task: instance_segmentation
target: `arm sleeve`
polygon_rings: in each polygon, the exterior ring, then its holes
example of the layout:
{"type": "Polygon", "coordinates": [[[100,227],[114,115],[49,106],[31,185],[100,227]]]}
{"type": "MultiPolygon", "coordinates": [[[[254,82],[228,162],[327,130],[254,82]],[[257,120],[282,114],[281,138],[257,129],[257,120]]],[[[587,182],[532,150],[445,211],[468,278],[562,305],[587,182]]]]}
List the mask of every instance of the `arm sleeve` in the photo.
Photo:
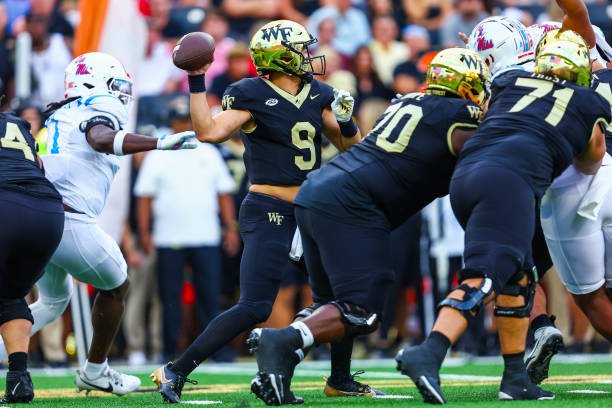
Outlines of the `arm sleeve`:
{"type": "Polygon", "coordinates": [[[138,197],[152,197],[156,195],[157,189],[157,163],[155,151],[146,155],[144,159],[137,178],[134,189],[134,195],[138,197]]]}
{"type": "Polygon", "coordinates": [[[329,85],[325,83],[321,82],[319,82],[320,87],[321,91],[321,95],[322,109],[326,108],[326,107],[330,106],[334,99],[333,90],[333,88],[329,85]]]}
{"type": "Polygon", "coordinates": [[[84,100],[83,104],[88,108],[85,112],[85,121],[86,121],[94,117],[105,117],[111,120],[115,126],[114,129],[122,129],[127,123],[129,114],[128,113],[127,108],[119,99],[112,95],[108,94],[100,94],[91,96],[84,100]]]}

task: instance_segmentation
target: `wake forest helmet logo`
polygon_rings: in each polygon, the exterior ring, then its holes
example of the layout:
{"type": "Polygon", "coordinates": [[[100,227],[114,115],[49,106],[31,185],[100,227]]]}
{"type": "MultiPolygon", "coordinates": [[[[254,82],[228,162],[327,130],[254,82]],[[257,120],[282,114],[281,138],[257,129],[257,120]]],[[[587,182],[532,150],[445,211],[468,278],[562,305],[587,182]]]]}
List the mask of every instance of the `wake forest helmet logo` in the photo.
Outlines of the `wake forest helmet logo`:
{"type": "Polygon", "coordinates": [[[463,62],[465,63],[468,68],[469,69],[473,69],[475,70],[482,71],[482,63],[479,59],[472,55],[464,54],[462,57],[463,62]]]}
{"type": "Polygon", "coordinates": [[[262,39],[269,42],[273,37],[276,42],[279,38],[279,34],[283,41],[288,41],[294,28],[290,27],[273,26],[273,27],[264,28],[260,31],[262,31],[262,39]]]}

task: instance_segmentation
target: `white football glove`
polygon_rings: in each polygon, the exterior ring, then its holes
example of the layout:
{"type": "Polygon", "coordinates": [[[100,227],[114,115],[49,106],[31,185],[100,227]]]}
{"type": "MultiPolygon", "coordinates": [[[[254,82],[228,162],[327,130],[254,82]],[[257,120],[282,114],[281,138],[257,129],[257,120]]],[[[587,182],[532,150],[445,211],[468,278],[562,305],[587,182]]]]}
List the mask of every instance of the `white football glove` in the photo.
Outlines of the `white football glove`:
{"type": "Polygon", "coordinates": [[[335,88],[333,90],[334,95],[334,99],[331,104],[331,108],[338,122],[341,123],[347,122],[352,119],[352,114],[355,101],[348,91],[343,90],[335,88]]]}
{"type": "Polygon", "coordinates": [[[197,148],[198,142],[195,137],[195,133],[191,131],[182,132],[173,134],[167,134],[162,136],[158,138],[157,143],[157,150],[172,150],[193,149],[197,148]]]}

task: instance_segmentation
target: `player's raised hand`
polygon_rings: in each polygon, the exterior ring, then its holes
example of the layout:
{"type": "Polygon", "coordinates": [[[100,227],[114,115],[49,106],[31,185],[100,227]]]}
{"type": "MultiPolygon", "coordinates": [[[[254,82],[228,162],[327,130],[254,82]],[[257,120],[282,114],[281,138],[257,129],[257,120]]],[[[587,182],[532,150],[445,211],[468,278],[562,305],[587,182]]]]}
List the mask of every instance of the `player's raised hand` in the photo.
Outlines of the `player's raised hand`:
{"type": "Polygon", "coordinates": [[[462,32],[458,32],[458,35],[463,43],[467,46],[469,41],[469,40],[468,36],[464,33],[462,32]]]}
{"type": "Polygon", "coordinates": [[[190,149],[194,149],[199,145],[195,137],[195,132],[191,131],[186,131],[184,132],[164,135],[158,138],[157,145],[157,150],[175,150],[190,149]]]}
{"type": "Polygon", "coordinates": [[[191,76],[205,74],[212,64],[213,63],[208,63],[210,64],[207,64],[201,68],[193,71],[187,71],[187,74],[191,76]]]}
{"type": "Polygon", "coordinates": [[[334,99],[331,104],[331,108],[336,118],[339,123],[347,122],[351,120],[355,101],[348,91],[343,90],[335,88],[333,90],[334,95],[334,99]]]}

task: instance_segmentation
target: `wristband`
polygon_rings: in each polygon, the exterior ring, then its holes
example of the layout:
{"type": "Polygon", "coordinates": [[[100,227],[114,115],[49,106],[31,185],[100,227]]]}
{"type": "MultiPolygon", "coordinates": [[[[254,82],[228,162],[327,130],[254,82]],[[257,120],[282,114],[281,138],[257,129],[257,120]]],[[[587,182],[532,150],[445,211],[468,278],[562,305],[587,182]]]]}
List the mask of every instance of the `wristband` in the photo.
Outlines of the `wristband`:
{"type": "Polygon", "coordinates": [[[115,135],[113,143],[113,150],[114,154],[118,156],[122,156],[124,154],[123,149],[123,143],[125,136],[126,138],[127,132],[124,130],[119,130],[115,135]]]}
{"type": "Polygon", "coordinates": [[[346,122],[338,122],[339,124],[341,135],[344,137],[350,138],[356,135],[358,130],[357,126],[353,120],[352,119],[346,122]]]}
{"type": "Polygon", "coordinates": [[[205,75],[203,74],[199,74],[201,75],[189,75],[188,78],[188,82],[189,92],[192,93],[202,93],[206,92],[205,79],[205,75]]]}

